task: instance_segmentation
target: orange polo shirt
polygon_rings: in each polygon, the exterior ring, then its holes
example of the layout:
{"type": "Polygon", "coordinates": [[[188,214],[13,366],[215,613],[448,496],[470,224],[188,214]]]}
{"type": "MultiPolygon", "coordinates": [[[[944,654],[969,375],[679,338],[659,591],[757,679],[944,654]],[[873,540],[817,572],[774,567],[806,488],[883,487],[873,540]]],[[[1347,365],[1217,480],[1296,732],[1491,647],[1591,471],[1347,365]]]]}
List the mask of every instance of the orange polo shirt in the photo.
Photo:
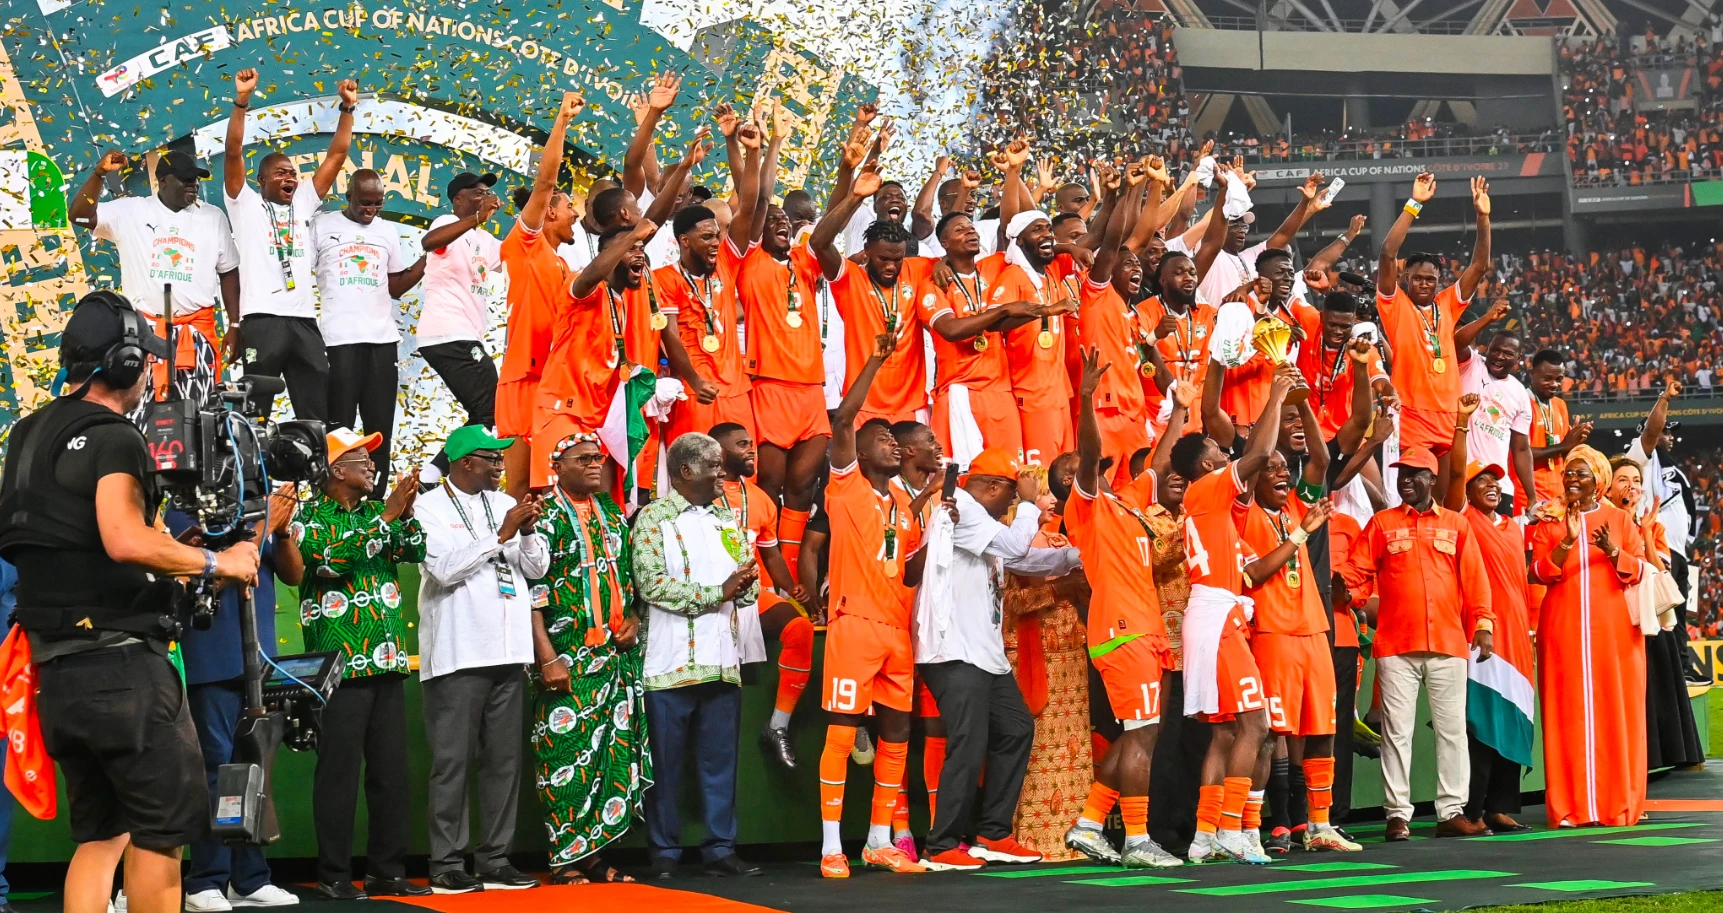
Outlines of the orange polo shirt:
{"type": "Polygon", "coordinates": [[[874,351],[876,337],[887,332],[888,314],[895,334],[894,348],[876,374],[861,411],[889,415],[912,413],[927,406],[924,357],[918,302],[922,297],[938,293],[931,283],[919,284],[905,270],[891,288],[877,287],[865,268],[845,259],[841,275],[829,285],[845,329],[846,374],[844,387],[847,392],[874,351]]]}
{"type": "Polygon", "coordinates": [[[1494,618],[1484,562],[1467,520],[1462,515],[1434,504],[1428,512],[1419,512],[1406,504],[1377,513],[1355,541],[1339,571],[1354,599],[1361,601],[1373,593],[1379,596],[1377,635],[1372,651],[1378,657],[1425,651],[1461,658],[1468,655],[1471,638],[1481,620],[1494,618]]]}
{"type": "Polygon", "coordinates": [[[1232,518],[1232,509],[1238,495],[1246,489],[1238,474],[1236,460],[1189,483],[1183,502],[1186,518],[1186,562],[1191,585],[1205,585],[1240,595],[1244,594],[1243,567],[1257,556],[1247,551],[1232,518]]]}
{"type": "MultiPolygon", "coordinates": [[[[1564,399],[1558,396],[1552,397],[1547,403],[1539,401],[1534,394],[1532,399],[1533,413],[1528,445],[1535,449],[1550,447],[1560,443],[1572,427],[1568,408],[1564,399]]],[[[1534,462],[1534,483],[1537,500],[1558,500],[1562,497],[1563,487],[1561,479],[1565,458],[1558,456],[1534,462]]]]}
{"type": "Polygon", "coordinates": [[[1454,338],[1457,321],[1468,302],[1461,298],[1456,283],[1437,293],[1431,309],[1418,309],[1402,289],[1397,288],[1393,297],[1378,295],[1377,301],[1381,325],[1394,357],[1391,378],[1405,408],[1452,413],[1456,410],[1461,391],[1459,364],[1454,338]],[[1439,345],[1444,371],[1437,372],[1435,352],[1439,345]],[[1430,337],[1432,331],[1437,339],[1433,346],[1430,337]]]}
{"type": "MultiPolygon", "coordinates": [[[[746,342],[743,368],[752,376],[803,384],[822,384],[824,380],[821,320],[815,293],[821,272],[817,259],[806,244],[791,248],[788,263],[778,262],[757,243],[740,260],[735,286],[739,303],[746,317],[746,342]],[[791,302],[800,316],[800,327],[790,325],[789,318],[791,302]]],[[[737,254],[728,237],[723,243],[732,257],[737,254]]]]}

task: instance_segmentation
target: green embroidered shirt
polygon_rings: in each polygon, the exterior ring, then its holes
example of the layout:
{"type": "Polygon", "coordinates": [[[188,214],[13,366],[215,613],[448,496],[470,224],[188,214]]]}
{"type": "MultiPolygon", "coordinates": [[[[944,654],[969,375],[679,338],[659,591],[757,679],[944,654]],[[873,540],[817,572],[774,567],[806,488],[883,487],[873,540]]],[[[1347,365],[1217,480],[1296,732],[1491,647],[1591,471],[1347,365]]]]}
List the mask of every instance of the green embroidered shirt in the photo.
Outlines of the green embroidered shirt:
{"type": "Polygon", "coordinates": [[[383,520],[384,503],[366,500],[351,511],[321,492],[300,509],[290,531],[306,566],[300,590],[302,631],[308,652],[340,652],[349,678],[410,671],[397,564],[422,562],[426,557],[424,532],[417,519],[383,520]]]}

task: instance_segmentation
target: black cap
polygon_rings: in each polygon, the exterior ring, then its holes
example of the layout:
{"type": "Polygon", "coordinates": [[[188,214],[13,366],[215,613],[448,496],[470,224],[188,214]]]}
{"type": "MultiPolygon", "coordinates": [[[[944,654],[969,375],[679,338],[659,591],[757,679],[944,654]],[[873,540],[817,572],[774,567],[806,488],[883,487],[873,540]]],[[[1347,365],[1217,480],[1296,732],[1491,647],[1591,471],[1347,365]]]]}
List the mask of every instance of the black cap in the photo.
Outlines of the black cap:
{"type": "Polygon", "coordinates": [[[451,179],[446,187],[446,194],[451,201],[459,192],[474,186],[494,187],[498,182],[498,176],[494,174],[477,175],[470,172],[462,172],[451,179]]]}
{"type": "Polygon", "coordinates": [[[97,362],[112,348],[122,342],[125,330],[124,313],[135,313],[139,328],[140,347],[148,354],[164,359],[168,355],[167,342],[155,332],[150,318],[135,311],[127,299],[113,291],[99,290],[90,293],[80,300],[65,325],[61,335],[61,361],[65,364],[97,362]]]}
{"type": "Polygon", "coordinates": [[[184,180],[203,179],[211,177],[211,172],[201,166],[191,154],[181,151],[172,150],[162,153],[158,158],[155,173],[158,178],[170,175],[184,180]]]}

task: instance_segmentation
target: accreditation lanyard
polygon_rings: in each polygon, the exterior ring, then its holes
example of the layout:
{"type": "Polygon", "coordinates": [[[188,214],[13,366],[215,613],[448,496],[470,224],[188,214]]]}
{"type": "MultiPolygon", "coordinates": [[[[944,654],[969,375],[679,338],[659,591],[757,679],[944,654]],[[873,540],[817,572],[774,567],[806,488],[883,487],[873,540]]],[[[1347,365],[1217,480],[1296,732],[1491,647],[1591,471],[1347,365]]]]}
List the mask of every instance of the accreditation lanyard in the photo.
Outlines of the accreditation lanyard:
{"type": "MultiPolygon", "coordinates": [[[[490,559],[496,572],[499,594],[505,597],[514,597],[517,592],[512,567],[499,553],[490,559]]],[[[442,483],[444,489],[468,533],[476,542],[480,536],[474,528],[455,491],[445,479],[442,483]]],[[[490,534],[495,535],[499,529],[487,499],[482,491],[477,495],[483,507],[490,534]]]]}
{"type": "Polygon", "coordinates": [[[613,335],[613,341],[618,364],[627,360],[625,336],[625,312],[620,296],[607,285],[606,291],[609,307],[609,313],[613,335]]]}
{"type": "Polygon", "coordinates": [[[875,508],[880,517],[884,527],[882,556],[885,576],[895,578],[898,574],[897,557],[898,551],[897,532],[898,510],[897,499],[888,492],[883,498],[891,503],[889,513],[880,507],[879,500],[881,496],[875,493],[875,508]]]}
{"type": "Polygon", "coordinates": [[[286,208],[285,219],[280,213],[281,206],[266,200],[264,205],[271,224],[271,246],[280,267],[284,291],[292,291],[296,289],[296,281],[293,273],[292,262],[296,225],[291,202],[286,208]]]}
{"type": "Polygon", "coordinates": [[[730,502],[730,496],[727,488],[720,488],[720,496],[725,507],[734,515],[739,516],[740,526],[751,547],[756,535],[749,525],[749,501],[746,482],[741,482],[739,488],[740,508],[733,507],[730,502]]]}

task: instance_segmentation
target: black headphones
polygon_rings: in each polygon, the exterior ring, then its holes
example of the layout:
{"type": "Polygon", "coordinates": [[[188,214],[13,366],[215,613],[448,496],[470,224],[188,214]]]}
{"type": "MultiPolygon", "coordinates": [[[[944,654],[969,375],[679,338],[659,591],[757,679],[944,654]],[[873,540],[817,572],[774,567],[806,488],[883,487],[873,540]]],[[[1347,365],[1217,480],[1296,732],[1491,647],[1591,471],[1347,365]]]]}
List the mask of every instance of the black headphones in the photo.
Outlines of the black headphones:
{"type": "Polygon", "coordinates": [[[123,296],[108,290],[98,290],[89,294],[79,303],[80,307],[95,303],[111,308],[119,314],[123,332],[119,342],[109,347],[99,360],[98,369],[103,375],[106,383],[115,388],[126,389],[136,384],[148,360],[142,345],[142,335],[150,331],[144,324],[142,317],[123,296]]]}

